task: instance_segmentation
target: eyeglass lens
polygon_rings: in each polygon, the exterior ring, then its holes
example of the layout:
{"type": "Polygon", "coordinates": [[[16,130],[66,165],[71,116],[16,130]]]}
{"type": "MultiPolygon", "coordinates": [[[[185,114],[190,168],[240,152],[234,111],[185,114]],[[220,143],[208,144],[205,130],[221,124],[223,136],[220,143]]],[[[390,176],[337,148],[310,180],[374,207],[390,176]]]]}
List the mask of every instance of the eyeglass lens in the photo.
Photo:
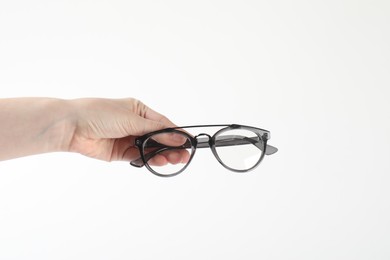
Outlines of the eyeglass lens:
{"type": "Polygon", "coordinates": [[[226,131],[221,131],[215,138],[215,150],[222,163],[229,168],[234,170],[243,171],[248,170],[255,166],[261,158],[262,155],[263,145],[262,139],[255,133],[251,131],[243,129],[231,129],[226,131]]]}
{"type": "Polygon", "coordinates": [[[171,133],[162,133],[156,134],[152,136],[145,140],[143,149],[144,151],[144,156],[147,161],[147,165],[156,173],[163,175],[169,175],[174,174],[180,171],[185,167],[188,162],[193,151],[190,138],[179,131],[171,133]]]}

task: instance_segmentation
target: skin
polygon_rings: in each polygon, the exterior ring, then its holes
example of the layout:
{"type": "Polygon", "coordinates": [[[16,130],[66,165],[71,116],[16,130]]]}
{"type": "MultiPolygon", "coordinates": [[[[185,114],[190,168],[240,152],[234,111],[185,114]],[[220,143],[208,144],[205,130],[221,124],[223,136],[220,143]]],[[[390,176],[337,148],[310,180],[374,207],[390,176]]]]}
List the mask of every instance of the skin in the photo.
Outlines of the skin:
{"type": "MultiPolygon", "coordinates": [[[[46,98],[11,98],[9,99],[0,99],[0,160],[6,160],[31,155],[52,152],[75,152],[89,157],[107,161],[130,161],[140,157],[138,148],[134,146],[135,137],[154,131],[175,126],[168,118],[151,109],[140,101],[132,98],[119,99],[88,98],[69,100],[46,98]]],[[[148,164],[157,165],[184,163],[188,161],[189,155],[187,151],[183,150],[159,155],[150,160],[148,164]]],[[[174,138],[166,143],[178,142],[174,138]]]]}

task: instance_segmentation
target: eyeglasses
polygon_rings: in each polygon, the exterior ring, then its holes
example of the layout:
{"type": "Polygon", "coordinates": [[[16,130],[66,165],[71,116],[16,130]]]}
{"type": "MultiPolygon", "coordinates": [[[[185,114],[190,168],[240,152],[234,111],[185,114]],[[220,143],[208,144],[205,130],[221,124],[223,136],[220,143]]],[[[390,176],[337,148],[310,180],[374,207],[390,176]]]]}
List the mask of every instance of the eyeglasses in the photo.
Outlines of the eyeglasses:
{"type": "Polygon", "coordinates": [[[219,163],[227,169],[236,172],[246,172],[252,170],[258,166],[263,159],[265,155],[270,155],[278,152],[277,148],[266,144],[270,137],[270,132],[266,130],[254,127],[234,124],[229,125],[200,125],[168,128],[152,132],[139,137],[135,139],[135,144],[138,148],[140,153],[140,158],[130,162],[131,166],[140,167],[146,166],[149,171],[156,175],[163,177],[167,177],[174,176],[184,171],[190,163],[194,155],[197,148],[205,148],[209,147],[219,163]],[[194,128],[208,128],[211,127],[223,127],[211,136],[205,133],[200,133],[195,136],[187,132],[194,128]]]}

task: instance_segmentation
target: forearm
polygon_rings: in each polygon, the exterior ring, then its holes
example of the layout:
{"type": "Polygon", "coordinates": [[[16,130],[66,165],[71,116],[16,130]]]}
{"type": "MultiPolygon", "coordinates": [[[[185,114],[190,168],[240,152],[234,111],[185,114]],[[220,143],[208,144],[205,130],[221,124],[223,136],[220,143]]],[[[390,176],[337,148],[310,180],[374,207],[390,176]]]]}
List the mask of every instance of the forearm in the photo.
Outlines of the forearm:
{"type": "Polygon", "coordinates": [[[68,101],[59,99],[43,98],[15,98],[11,99],[0,99],[0,160],[4,160],[24,156],[42,153],[61,151],[67,151],[74,132],[74,127],[71,109],[68,101]]]}

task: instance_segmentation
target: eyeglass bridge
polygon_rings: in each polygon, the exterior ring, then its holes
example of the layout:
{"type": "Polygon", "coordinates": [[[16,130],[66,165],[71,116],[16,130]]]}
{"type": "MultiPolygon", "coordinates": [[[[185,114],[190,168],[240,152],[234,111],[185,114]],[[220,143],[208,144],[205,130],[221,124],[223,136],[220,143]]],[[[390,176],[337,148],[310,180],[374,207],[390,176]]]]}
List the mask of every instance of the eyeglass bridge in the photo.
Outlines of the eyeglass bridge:
{"type": "Polygon", "coordinates": [[[198,148],[202,148],[211,147],[211,141],[212,137],[208,134],[204,133],[200,133],[194,137],[197,142],[196,143],[196,147],[198,148]]]}

